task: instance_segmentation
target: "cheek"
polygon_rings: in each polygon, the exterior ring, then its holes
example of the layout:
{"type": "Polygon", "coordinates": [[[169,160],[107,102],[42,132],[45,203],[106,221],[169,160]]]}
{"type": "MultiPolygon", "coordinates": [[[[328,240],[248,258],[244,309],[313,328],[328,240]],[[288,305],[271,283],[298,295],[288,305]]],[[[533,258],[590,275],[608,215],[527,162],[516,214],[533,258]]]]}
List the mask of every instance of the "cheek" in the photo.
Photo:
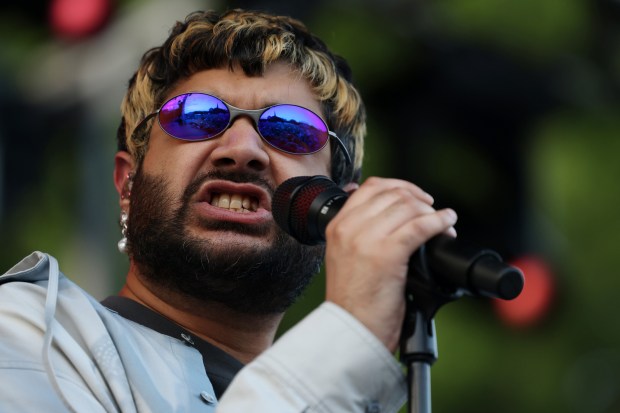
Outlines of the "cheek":
{"type": "Polygon", "coordinates": [[[144,174],[155,179],[159,182],[165,182],[166,188],[171,201],[176,201],[180,199],[181,195],[181,190],[187,186],[187,182],[186,169],[177,166],[174,159],[168,158],[150,157],[146,156],[142,168],[144,174]]]}
{"type": "Polygon", "coordinates": [[[300,169],[308,171],[305,175],[322,175],[331,176],[331,154],[329,149],[325,149],[317,153],[310,155],[302,156],[300,160],[302,164],[300,169]]]}
{"type": "Polygon", "coordinates": [[[275,181],[279,184],[292,177],[299,176],[309,176],[320,175],[331,176],[331,167],[329,163],[329,154],[316,153],[318,154],[303,156],[294,156],[290,158],[282,159],[276,161],[272,157],[272,162],[275,181]],[[277,166],[273,165],[277,162],[277,166]]]}
{"type": "Polygon", "coordinates": [[[169,142],[155,137],[150,143],[148,151],[145,155],[143,169],[149,174],[166,176],[171,183],[177,184],[181,184],[191,178],[195,173],[203,164],[205,160],[201,157],[202,151],[197,151],[194,143],[179,142],[173,141],[169,142]]]}

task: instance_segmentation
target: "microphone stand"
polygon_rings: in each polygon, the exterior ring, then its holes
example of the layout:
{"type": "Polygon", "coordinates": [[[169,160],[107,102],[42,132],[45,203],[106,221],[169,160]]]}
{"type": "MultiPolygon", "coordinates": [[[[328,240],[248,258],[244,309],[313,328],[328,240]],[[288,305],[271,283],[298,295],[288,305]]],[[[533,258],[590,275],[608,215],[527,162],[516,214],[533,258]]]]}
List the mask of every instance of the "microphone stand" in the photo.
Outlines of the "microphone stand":
{"type": "Polygon", "coordinates": [[[500,256],[493,251],[457,245],[454,239],[446,236],[440,236],[428,242],[443,243],[442,248],[429,249],[424,245],[410,258],[406,290],[406,312],[400,339],[400,354],[401,362],[408,367],[409,413],[431,413],[431,393],[430,368],[438,357],[434,316],[442,306],[465,295],[484,296],[505,299],[512,299],[519,295],[523,287],[524,279],[520,270],[503,263],[500,256]],[[442,256],[437,252],[451,252],[442,256]],[[442,277],[433,276],[433,271],[442,277]]]}
{"type": "Polygon", "coordinates": [[[439,284],[433,279],[427,262],[425,246],[422,246],[410,261],[406,293],[406,312],[400,340],[400,360],[407,367],[408,395],[408,413],[431,413],[431,367],[438,357],[436,332],[435,328],[434,317],[439,308],[448,303],[459,298],[464,294],[460,290],[447,288],[439,284]]]}

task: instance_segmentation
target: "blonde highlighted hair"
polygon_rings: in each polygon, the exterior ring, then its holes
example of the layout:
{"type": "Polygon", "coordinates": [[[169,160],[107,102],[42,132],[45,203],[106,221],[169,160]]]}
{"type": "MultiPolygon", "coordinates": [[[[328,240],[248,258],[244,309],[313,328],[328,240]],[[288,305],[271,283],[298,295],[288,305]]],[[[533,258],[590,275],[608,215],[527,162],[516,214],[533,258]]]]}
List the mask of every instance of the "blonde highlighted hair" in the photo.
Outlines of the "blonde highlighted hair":
{"type": "Polygon", "coordinates": [[[159,108],[170,90],[178,82],[201,70],[239,66],[247,76],[260,76],[270,64],[281,61],[290,64],[308,81],[321,105],[329,127],[341,138],[351,154],[354,163],[348,167],[340,151],[332,151],[332,178],[339,184],[359,180],[363,154],[363,143],[366,131],[364,105],[358,92],[352,83],[350,68],[344,59],[330,52],[326,45],[300,22],[292,18],[236,9],[220,14],[213,12],[194,12],[173,27],[168,38],[162,46],[153,48],[144,54],[138,69],[129,82],[128,89],[121,106],[122,120],[118,130],[118,148],[129,152],[138,165],[142,160],[148,145],[149,127],[135,129],[145,117],[159,108]]]}

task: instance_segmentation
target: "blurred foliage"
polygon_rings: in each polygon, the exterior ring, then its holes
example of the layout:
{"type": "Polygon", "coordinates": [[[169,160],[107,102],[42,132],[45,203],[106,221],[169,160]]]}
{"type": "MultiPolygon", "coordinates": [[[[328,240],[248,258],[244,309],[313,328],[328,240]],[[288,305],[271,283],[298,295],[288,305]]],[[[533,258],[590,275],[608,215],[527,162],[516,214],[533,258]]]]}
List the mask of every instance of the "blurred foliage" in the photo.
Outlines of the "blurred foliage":
{"type": "MultiPolygon", "coordinates": [[[[618,299],[617,250],[620,243],[620,192],[616,184],[620,171],[616,158],[620,150],[620,4],[613,0],[414,0],[335,0],[299,4],[261,0],[222,2],[220,8],[239,6],[286,12],[302,19],[339,54],[347,58],[366,103],[369,117],[364,175],[398,176],[414,181],[435,196],[437,206],[453,206],[459,213],[458,234],[496,248],[507,260],[528,254],[542,258],[552,267],[556,290],[552,311],[532,326],[517,328],[501,321],[489,300],[465,298],[442,308],[436,317],[440,358],[432,370],[434,411],[439,412],[571,412],[610,413],[620,410],[620,332],[613,321],[620,310],[618,299]]],[[[6,109],[20,97],[30,117],[20,119],[23,128],[39,121],[41,129],[27,129],[21,149],[13,142],[15,113],[0,118],[0,165],[3,169],[0,263],[7,268],[32,249],[45,249],[59,256],[75,256],[80,240],[89,238],[88,225],[78,227],[74,219],[84,194],[78,184],[81,156],[73,147],[79,140],[79,131],[65,126],[78,118],[54,122],[36,111],[45,111],[22,96],[15,82],[31,49],[45,46],[47,31],[29,21],[27,15],[0,14],[0,72],[6,77],[0,95],[6,109]]],[[[285,318],[280,331],[285,331],[323,300],[324,277],[321,273],[285,318]]],[[[110,268],[125,268],[126,262],[118,256],[110,268]]],[[[110,186],[108,173],[101,180],[110,186]]]]}
{"type": "Polygon", "coordinates": [[[543,60],[554,59],[567,52],[584,52],[589,33],[589,19],[591,15],[591,3],[582,0],[444,0],[433,3],[437,22],[445,33],[455,36],[464,36],[482,45],[493,44],[507,50],[543,60]]]}
{"type": "MultiPolygon", "coordinates": [[[[13,201],[14,208],[7,211],[6,224],[2,231],[3,237],[7,234],[11,234],[10,239],[5,239],[6,245],[10,242],[11,248],[5,248],[0,254],[1,262],[10,262],[4,254],[13,251],[21,251],[25,254],[35,249],[48,252],[54,255],[63,256],[63,250],[67,245],[57,241],[66,239],[71,236],[73,223],[71,217],[78,213],[75,207],[77,203],[76,196],[77,180],[74,172],[76,168],[74,154],[70,151],[51,150],[47,151],[48,156],[41,170],[43,172],[41,181],[31,187],[25,188],[18,198],[13,201]]],[[[66,146],[61,144],[57,145],[63,138],[53,140],[50,144],[51,147],[61,148],[66,146]]]]}

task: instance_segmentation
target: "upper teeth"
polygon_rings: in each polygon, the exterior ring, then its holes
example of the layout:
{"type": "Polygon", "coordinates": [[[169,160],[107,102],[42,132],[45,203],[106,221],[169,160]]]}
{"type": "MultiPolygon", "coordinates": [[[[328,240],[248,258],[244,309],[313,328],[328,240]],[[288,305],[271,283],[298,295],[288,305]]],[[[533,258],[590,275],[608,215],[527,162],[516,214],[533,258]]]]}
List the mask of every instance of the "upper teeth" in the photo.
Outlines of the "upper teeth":
{"type": "Polygon", "coordinates": [[[256,211],[258,208],[258,200],[247,195],[222,193],[220,194],[213,194],[211,200],[211,205],[239,212],[246,213],[252,211],[256,211]]]}

